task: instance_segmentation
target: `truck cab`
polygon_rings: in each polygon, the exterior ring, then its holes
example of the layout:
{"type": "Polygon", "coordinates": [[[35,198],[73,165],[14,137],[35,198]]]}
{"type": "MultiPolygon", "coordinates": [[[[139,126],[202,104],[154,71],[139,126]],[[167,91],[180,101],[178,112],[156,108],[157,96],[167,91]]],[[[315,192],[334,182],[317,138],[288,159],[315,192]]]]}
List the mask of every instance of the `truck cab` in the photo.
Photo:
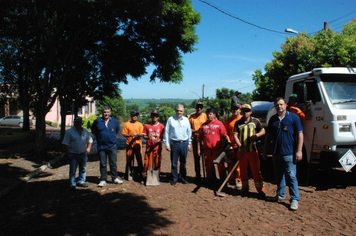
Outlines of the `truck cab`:
{"type": "MultiPolygon", "coordinates": [[[[287,80],[285,94],[285,98],[287,102],[290,94],[297,94],[299,99],[299,108],[307,115],[307,119],[302,121],[303,124],[305,157],[307,157],[308,163],[316,163],[325,166],[340,166],[339,159],[349,150],[356,154],[356,68],[336,67],[330,68],[317,68],[312,71],[292,76],[287,80]]],[[[271,117],[271,111],[267,118],[271,117]]]]}

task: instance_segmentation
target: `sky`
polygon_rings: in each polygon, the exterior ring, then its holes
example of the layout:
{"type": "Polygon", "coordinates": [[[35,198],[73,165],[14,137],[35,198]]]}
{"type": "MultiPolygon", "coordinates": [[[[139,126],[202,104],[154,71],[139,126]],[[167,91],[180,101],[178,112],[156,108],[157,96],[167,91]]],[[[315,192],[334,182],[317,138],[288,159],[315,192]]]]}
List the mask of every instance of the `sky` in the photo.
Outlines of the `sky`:
{"type": "Polygon", "coordinates": [[[243,93],[252,92],[255,88],[252,76],[255,70],[259,69],[263,71],[265,65],[272,60],[274,51],[281,51],[281,46],[285,41],[287,37],[296,37],[296,34],[285,33],[285,28],[291,28],[299,32],[306,32],[313,35],[324,28],[324,22],[328,22],[330,27],[336,32],[342,31],[342,25],[356,17],[356,9],[355,0],[301,0],[295,1],[271,0],[192,0],[193,9],[201,14],[201,22],[195,29],[200,41],[194,46],[197,50],[192,53],[183,55],[183,81],[179,84],[157,82],[152,84],[148,81],[152,68],[148,68],[148,74],[142,77],[137,81],[130,79],[128,85],[120,84],[123,99],[138,98],[155,99],[164,98],[199,99],[203,96],[214,98],[216,89],[226,88],[236,90],[243,93]]]}

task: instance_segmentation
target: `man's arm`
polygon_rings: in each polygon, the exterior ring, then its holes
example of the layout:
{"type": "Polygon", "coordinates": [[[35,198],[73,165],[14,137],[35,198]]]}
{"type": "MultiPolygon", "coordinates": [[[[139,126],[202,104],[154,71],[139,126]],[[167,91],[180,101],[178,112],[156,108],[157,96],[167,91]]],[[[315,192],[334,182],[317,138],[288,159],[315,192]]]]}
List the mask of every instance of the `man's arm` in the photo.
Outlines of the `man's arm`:
{"type": "Polygon", "coordinates": [[[251,142],[252,141],[255,141],[256,140],[264,135],[266,134],[264,133],[266,133],[264,128],[261,130],[259,130],[261,131],[250,137],[251,142]]]}
{"type": "Polygon", "coordinates": [[[296,157],[296,161],[301,161],[303,157],[302,152],[302,150],[304,138],[303,132],[299,132],[297,138],[297,146],[296,157]]]}
{"type": "Polygon", "coordinates": [[[169,131],[170,123],[170,119],[169,117],[166,123],[164,137],[163,139],[165,144],[166,148],[167,151],[171,151],[170,145],[169,142],[169,131]]]}
{"type": "Polygon", "coordinates": [[[234,135],[234,140],[238,147],[238,148],[242,146],[242,145],[238,137],[238,133],[236,132],[234,132],[233,137],[234,135]]]}
{"type": "Polygon", "coordinates": [[[192,132],[189,120],[187,118],[187,123],[188,123],[187,127],[188,141],[188,150],[191,151],[192,149],[192,132]]]}

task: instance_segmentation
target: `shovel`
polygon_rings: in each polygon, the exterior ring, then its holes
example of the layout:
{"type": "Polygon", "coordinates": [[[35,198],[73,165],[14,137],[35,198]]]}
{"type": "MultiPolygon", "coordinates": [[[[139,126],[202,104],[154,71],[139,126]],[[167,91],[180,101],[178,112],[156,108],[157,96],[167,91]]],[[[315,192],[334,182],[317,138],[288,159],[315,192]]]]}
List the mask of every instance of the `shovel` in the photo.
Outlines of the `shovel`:
{"type": "Polygon", "coordinates": [[[215,193],[215,195],[221,197],[225,197],[225,193],[222,193],[221,191],[234,171],[237,167],[239,163],[239,162],[243,156],[245,154],[241,154],[240,158],[239,158],[234,166],[230,171],[228,175],[220,187],[215,193]]]}
{"type": "Polygon", "coordinates": [[[160,185],[159,178],[159,171],[157,170],[155,170],[155,160],[156,160],[154,156],[153,152],[151,152],[152,158],[152,166],[151,170],[148,170],[147,173],[146,186],[151,185],[151,186],[155,186],[160,185]]]}

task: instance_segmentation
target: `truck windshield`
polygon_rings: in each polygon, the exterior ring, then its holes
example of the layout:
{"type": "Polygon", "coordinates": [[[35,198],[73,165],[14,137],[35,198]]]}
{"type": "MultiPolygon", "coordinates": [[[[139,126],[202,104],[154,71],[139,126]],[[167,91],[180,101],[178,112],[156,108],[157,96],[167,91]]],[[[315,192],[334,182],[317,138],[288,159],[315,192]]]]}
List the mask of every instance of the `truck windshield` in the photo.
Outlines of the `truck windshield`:
{"type": "Polygon", "coordinates": [[[337,75],[332,75],[324,76],[326,75],[322,76],[323,83],[327,93],[332,103],[335,104],[354,102],[356,102],[356,75],[351,76],[337,75]]]}

